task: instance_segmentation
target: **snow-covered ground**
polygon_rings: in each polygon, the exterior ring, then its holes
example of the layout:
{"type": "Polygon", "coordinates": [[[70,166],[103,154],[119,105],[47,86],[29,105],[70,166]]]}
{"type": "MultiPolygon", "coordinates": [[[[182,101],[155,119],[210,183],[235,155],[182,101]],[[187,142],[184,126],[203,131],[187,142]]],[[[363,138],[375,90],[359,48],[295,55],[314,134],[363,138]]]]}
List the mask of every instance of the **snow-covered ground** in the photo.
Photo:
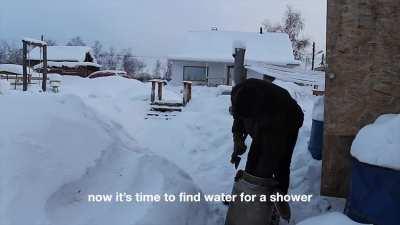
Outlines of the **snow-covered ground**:
{"type": "MultiPolygon", "coordinates": [[[[233,146],[231,134],[232,119],[228,111],[231,97],[221,94],[221,88],[203,87],[194,87],[192,100],[184,110],[171,120],[144,119],[149,109],[150,85],[119,77],[109,77],[97,79],[89,79],[74,77],[63,77],[60,94],[10,91],[0,96],[0,129],[1,179],[0,194],[2,201],[0,208],[1,225],[40,224],[63,225],[154,224],[210,224],[223,224],[226,208],[220,203],[193,203],[183,204],[147,203],[127,204],[87,203],[85,196],[90,193],[141,192],[152,194],[157,193],[201,192],[211,194],[230,193],[235,172],[234,168],[229,162],[233,146]]],[[[305,113],[305,119],[292,160],[290,193],[315,195],[310,203],[292,203],[292,225],[307,218],[332,211],[343,211],[343,201],[319,196],[321,163],[312,159],[307,149],[310,132],[313,103],[317,99],[311,95],[311,87],[301,87],[291,83],[276,82],[289,91],[302,107],[305,113]]],[[[165,92],[166,100],[181,100],[181,88],[168,85],[165,92]]]]}

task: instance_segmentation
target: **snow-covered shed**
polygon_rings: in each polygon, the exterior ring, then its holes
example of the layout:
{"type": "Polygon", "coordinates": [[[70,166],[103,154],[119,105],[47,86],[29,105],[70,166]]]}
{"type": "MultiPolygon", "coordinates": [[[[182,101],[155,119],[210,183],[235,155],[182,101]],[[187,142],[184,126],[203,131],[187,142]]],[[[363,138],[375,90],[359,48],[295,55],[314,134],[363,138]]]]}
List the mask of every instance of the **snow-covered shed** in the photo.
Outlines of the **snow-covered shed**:
{"type": "MultiPolygon", "coordinates": [[[[188,81],[192,81],[198,84],[214,85],[231,84],[233,76],[233,67],[234,59],[232,55],[234,45],[239,42],[244,44],[246,48],[246,64],[257,63],[261,63],[291,68],[300,65],[299,61],[295,60],[291,43],[287,34],[279,33],[236,32],[232,31],[213,31],[191,31],[187,33],[186,40],[180,50],[168,57],[169,65],[169,75],[173,83],[179,83],[184,80],[188,81]]],[[[248,74],[249,77],[258,77],[262,79],[263,75],[251,70],[248,74]]]]}
{"type": "MultiPolygon", "coordinates": [[[[56,73],[64,75],[74,75],[86,77],[92,73],[98,71],[102,67],[98,64],[96,59],[91,48],[86,46],[48,46],[47,49],[48,69],[50,73],[56,73]]],[[[34,48],[28,55],[28,61],[29,65],[33,66],[36,70],[40,71],[43,67],[42,62],[41,53],[39,48],[34,48]]]]}

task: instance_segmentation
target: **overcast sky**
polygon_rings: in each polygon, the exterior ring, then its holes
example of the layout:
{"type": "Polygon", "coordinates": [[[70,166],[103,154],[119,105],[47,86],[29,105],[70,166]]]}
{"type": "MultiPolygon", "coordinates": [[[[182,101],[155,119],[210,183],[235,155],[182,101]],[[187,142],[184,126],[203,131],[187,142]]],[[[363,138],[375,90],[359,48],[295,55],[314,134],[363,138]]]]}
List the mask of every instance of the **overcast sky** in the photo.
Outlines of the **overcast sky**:
{"type": "Polygon", "coordinates": [[[260,24],[266,19],[275,22],[280,22],[287,5],[291,5],[302,12],[306,25],[304,35],[316,41],[319,48],[324,48],[325,42],[326,12],[326,0],[34,0],[2,0],[0,11],[0,39],[18,40],[22,37],[28,37],[39,38],[42,33],[47,37],[57,40],[59,44],[63,44],[73,36],[80,35],[88,42],[99,40],[107,46],[113,45],[119,49],[124,48],[132,48],[137,55],[145,55],[160,56],[168,54],[177,46],[187,30],[208,30],[215,26],[222,30],[228,30],[258,32],[260,24]]]}

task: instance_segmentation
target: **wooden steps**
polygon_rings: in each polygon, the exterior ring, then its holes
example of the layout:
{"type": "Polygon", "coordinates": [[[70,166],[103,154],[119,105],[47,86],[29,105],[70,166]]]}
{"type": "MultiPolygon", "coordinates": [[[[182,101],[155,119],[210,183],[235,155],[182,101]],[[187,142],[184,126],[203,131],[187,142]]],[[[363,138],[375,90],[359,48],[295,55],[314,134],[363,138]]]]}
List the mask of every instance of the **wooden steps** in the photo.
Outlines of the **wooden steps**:
{"type": "Polygon", "coordinates": [[[156,101],[152,103],[151,102],[151,106],[150,110],[145,117],[146,121],[148,119],[156,119],[169,120],[177,116],[176,112],[181,112],[183,107],[183,103],[179,102],[167,101],[156,101]]]}
{"type": "Polygon", "coordinates": [[[181,112],[182,110],[182,108],[180,107],[164,106],[152,106],[150,110],[150,111],[165,112],[181,112]]]}
{"type": "Polygon", "coordinates": [[[172,101],[156,101],[152,103],[151,104],[151,105],[156,106],[161,106],[176,107],[183,107],[183,103],[182,102],[172,101]]]}

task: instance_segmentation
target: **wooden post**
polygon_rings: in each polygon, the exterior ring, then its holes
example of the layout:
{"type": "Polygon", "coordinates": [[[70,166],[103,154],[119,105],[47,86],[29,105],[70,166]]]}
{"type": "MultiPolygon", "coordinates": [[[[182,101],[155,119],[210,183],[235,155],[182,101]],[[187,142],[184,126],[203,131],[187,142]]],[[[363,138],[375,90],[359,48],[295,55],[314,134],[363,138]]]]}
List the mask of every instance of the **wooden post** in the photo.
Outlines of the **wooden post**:
{"type": "Polygon", "coordinates": [[[235,49],[234,60],[234,77],[233,82],[234,80],[234,86],[245,80],[246,80],[247,76],[245,66],[244,68],[245,54],[246,49],[242,48],[237,48],[235,49]]]}
{"type": "Polygon", "coordinates": [[[162,100],[163,82],[159,81],[158,84],[158,100],[161,101],[162,100]]]}
{"type": "Polygon", "coordinates": [[[187,84],[184,80],[183,85],[183,104],[185,107],[188,101],[187,98],[187,84]]]}
{"type": "Polygon", "coordinates": [[[189,82],[188,85],[188,102],[190,102],[192,97],[192,82],[189,82]]]}
{"type": "Polygon", "coordinates": [[[191,99],[192,86],[192,82],[187,81],[183,81],[183,87],[184,85],[183,94],[183,104],[184,106],[187,105],[188,101],[189,103],[191,99]]]}
{"type": "Polygon", "coordinates": [[[43,73],[42,80],[42,89],[45,93],[46,92],[47,86],[46,87],[47,83],[47,45],[44,45],[43,48],[43,61],[42,66],[43,64],[42,73],[43,73]]]}
{"type": "Polygon", "coordinates": [[[314,41],[313,43],[312,48],[312,70],[314,70],[315,66],[315,52],[316,48],[315,50],[316,45],[314,41]]]}
{"type": "Polygon", "coordinates": [[[151,81],[152,85],[151,96],[151,103],[154,103],[155,101],[155,94],[156,82],[155,81],[151,81]]]}
{"type": "MultiPolygon", "coordinates": [[[[23,91],[27,91],[28,86],[28,82],[27,65],[27,56],[28,52],[27,48],[27,44],[24,40],[23,43],[23,91]]],[[[15,81],[16,83],[18,79],[16,79],[15,81]]]]}

